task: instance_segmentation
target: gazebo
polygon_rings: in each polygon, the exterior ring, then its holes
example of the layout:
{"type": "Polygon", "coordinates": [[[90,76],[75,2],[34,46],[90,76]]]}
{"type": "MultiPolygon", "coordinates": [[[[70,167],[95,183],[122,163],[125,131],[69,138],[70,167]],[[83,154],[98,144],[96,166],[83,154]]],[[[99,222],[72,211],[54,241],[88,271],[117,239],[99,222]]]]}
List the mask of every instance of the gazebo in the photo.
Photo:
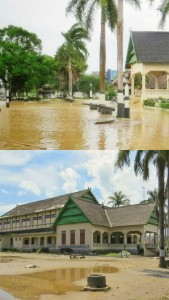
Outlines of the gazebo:
{"type": "Polygon", "coordinates": [[[142,101],[150,98],[157,99],[161,98],[169,99],[169,32],[164,32],[160,31],[154,32],[143,32],[131,31],[127,54],[125,68],[131,72],[131,97],[140,97],[142,101]]]}

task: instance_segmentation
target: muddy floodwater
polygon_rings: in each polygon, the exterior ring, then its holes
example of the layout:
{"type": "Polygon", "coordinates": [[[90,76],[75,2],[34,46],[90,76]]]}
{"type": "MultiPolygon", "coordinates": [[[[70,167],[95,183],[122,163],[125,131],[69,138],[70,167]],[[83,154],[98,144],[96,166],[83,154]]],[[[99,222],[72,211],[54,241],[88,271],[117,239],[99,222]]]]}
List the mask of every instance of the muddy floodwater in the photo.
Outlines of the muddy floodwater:
{"type": "Polygon", "coordinates": [[[10,108],[1,107],[0,116],[0,149],[40,149],[81,150],[130,149],[158,149],[162,150],[169,149],[169,110],[164,110],[148,108],[143,108],[138,104],[131,105],[131,115],[130,119],[117,119],[114,123],[106,124],[95,124],[95,122],[104,119],[112,119],[115,115],[102,115],[96,110],[90,110],[89,105],[82,105],[82,100],[76,100],[72,103],[61,100],[37,103],[25,102],[20,103],[14,102],[10,104],[10,108]]]}
{"type": "MultiPolygon", "coordinates": [[[[58,269],[54,271],[37,272],[32,274],[22,275],[15,275],[11,276],[1,275],[0,278],[0,284],[1,288],[8,291],[11,295],[15,297],[14,299],[30,300],[39,299],[39,296],[43,294],[47,294],[60,295],[65,293],[69,291],[81,291],[84,287],[78,285],[77,286],[75,282],[86,277],[87,279],[87,275],[95,273],[114,273],[119,272],[117,268],[106,266],[98,266],[91,268],[78,268],[58,269]]],[[[0,290],[0,299],[4,299],[1,296],[3,292],[0,290]]]]}

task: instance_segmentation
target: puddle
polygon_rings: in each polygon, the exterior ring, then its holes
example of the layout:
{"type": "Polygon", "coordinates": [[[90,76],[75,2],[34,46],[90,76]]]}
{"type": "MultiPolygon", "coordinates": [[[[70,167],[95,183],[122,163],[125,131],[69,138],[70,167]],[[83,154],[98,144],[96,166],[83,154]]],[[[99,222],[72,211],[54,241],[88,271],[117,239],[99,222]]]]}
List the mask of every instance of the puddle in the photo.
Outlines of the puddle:
{"type": "MultiPolygon", "coordinates": [[[[39,272],[31,274],[25,275],[20,275],[8,276],[4,275],[0,276],[0,284],[1,288],[7,290],[11,294],[18,299],[27,300],[33,300],[38,299],[40,295],[45,294],[61,295],[69,291],[79,291],[84,287],[80,286],[77,286],[74,282],[81,279],[85,278],[89,275],[93,273],[114,273],[119,272],[117,268],[106,266],[98,266],[91,268],[79,268],[59,269],[52,271],[39,272]]],[[[1,292],[0,294],[0,299],[1,299],[1,292]]],[[[9,300],[12,299],[14,298],[9,298],[9,300]]],[[[2,298],[6,300],[7,298],[2,298]]]]}

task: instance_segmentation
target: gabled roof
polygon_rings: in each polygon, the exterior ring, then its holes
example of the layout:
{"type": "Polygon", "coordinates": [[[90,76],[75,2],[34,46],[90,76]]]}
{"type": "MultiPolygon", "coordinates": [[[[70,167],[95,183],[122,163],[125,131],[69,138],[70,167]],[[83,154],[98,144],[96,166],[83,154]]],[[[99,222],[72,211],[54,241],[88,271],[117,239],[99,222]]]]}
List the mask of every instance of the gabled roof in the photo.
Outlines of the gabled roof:
{"type": "Polygon", "coordinates": [[[131,34],[128,49],[126,61],[126,67],[131,64],[136,63],[134,62],[141,63],[169,63],[169,32],[155,31],[157,32],[136,31],[132,31],[131,34]]]}
{"type": "Polygon", "coordinates": [[[113,227],[125,226],[134,225],[143,225],[148,223],[152,223],[153,222],[149,222],[150,217],[154,209],[154,204],[135,204],[137,205],[132,205],[124,206],[116,208],[105,208],[107,209],[107,213],[112,226],[113,227]]]}
{"type": "Polygon", "coordinates": [[[154,204],[141,204],[131,205],[114,208],[106,207],[102,205],[98,204],[90,203],[76,198],[71,196],[56,220],[55,225],[61,225],[70,224],[83,222],[89,222],[94,225],[113,227],[125,226],[136,225],[144,225],[148,223],[158,225],[156,217],[153,213],[154,209],[154,204]],[[70,204],[76,204],[74,206],[70,204]]]}
{"type": "Polygon", "coordinates": [[[88,203],[86,201],[78,200],[74,197],[72,198],[74,201],[78,206],[85,214],[90,221],[93,225],[108,226],[110,226],[104,207],[101,205],[100,204],[88,203]]]}
{"type": "MultiPolygon", "coordinates": [[[[26,215],[32,213],[37,213],[43,211],[57,209],[62,208],[66,202],[70,194],[66,194],[59,196],[48,199],[32,202],[27,204],[19,205],[2,216],[3,217],[12,217],[12,216],[16,217],[22,215],[26,215]]],[[[89,188],[84,190],[72,193],[71,195],[74,196],[79,199],[83,199],[86,201],[91,202],[98,203],[95,197],[89,188]]]]}
{"type": "Polygon", "coordinates": [[[79,199],[76,197],[70,196],[67,202],[58,216],[55,222],[54,223],[55,226],[62,225],[80,223],[90,223],[94,225],[106,226],[110,226],[105,211],[101,205],[97,203],[90,203],[90,202],[79,199]]]}

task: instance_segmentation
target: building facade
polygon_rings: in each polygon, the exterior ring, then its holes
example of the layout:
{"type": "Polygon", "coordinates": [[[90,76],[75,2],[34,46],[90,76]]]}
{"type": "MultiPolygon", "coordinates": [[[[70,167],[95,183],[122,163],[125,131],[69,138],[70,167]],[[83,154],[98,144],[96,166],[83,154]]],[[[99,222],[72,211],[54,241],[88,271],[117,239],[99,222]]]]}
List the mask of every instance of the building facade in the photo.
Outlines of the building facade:
{"type": "Polygon", "coordinates": [[[167,99],[169,98],[169,32],[150,32],[142,31],[140,32],[131,32],[128,48],[125,68],[131,72],[131,93],[132,97],[140,97],[141,101],[145,100],[149,98],[157,99],[161,97],[167,99]]]}
{"type": "Polygon", "coordinates": [[[158,223],[153,204],[140,204],[127,206],[116,208],[112,208],[100,205],[90,189],[81,191],[68,195],[64,195],[45,200],[38,201],[23,205],[20,205],[8,212],[0,218],[0,250],[15,248],[22,251],[35,251],[38,249],[43,249],[50,252],[59,252],[67,247],[75,252],[86,253],[93,251],[115,251],[119,252],[125,248],[132,253],[136,253],[138,247],[143,249],[145,255],[154,255],[158,250],[158,223]]]}

